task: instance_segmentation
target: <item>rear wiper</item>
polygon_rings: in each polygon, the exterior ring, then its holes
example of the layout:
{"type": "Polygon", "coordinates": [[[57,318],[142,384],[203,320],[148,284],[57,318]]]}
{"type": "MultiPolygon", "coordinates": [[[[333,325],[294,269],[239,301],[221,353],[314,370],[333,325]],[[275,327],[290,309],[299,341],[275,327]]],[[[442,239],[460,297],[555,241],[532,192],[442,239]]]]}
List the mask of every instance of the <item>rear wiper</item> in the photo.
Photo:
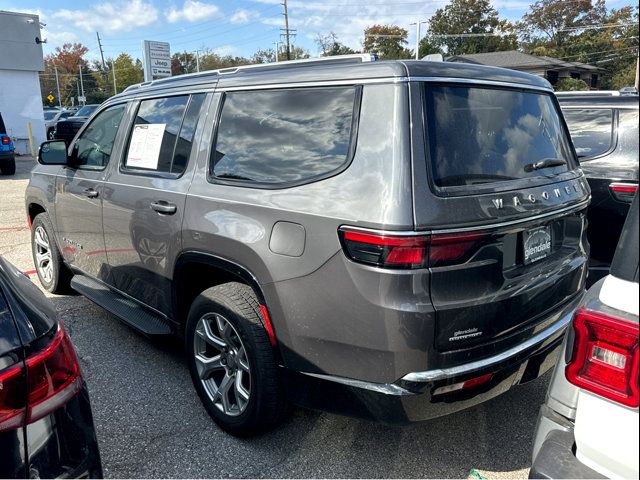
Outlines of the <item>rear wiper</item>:
{"type": "Polygon", "coordinates": [[[525,165],[524,170],[527,172],[531,172],[537,170],[553,167],[565,165],[568,163],[564,160],[555,158],[549,158],[536,162],[525,165]]]}

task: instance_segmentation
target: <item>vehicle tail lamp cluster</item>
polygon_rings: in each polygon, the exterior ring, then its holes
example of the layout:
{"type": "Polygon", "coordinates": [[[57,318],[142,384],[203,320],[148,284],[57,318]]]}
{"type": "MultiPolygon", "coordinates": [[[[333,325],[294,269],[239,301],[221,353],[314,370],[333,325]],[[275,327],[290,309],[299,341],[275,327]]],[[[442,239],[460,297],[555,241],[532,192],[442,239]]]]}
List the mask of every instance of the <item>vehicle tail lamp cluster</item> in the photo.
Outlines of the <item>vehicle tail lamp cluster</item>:
{"type": "Polygon", "coordinates": [[[573,320],[575,335],[572,358],[565,371],[567,379],[573,384],[583,389],[627,406],[637,408],[639,404],[639,340],[639,324],[602,313],[581,308],[577,310],[573,320]]]}
{"type": "Polygon", "coordinates": [[[2,136],[1,138],[0,136],[0,141],[2,145],[9,145],[11,141],[9,136],[2,136]]]}
{"type": "Polygon", "coordinates": [[[82,380],[80,368],[75,352],[68,336],[60,325],[52,342],[44,349],[28,357],[25,362],[10,368],[0,374],[0,432],[17,428],[34,422],[48,415],[65,404],[77,394],[82,387],[82,380]]]}
{"type": "Polygon", "coordinates": [[[385,268],[406,269],[414,269],[443,266],[459,263],[469,258],[491,235],[484,233],[472,233],[433,235],[400,235],[392,233],[372,231],[342,227],[338,232],[342,246],[348,258],[356,262],[385,268]]]}

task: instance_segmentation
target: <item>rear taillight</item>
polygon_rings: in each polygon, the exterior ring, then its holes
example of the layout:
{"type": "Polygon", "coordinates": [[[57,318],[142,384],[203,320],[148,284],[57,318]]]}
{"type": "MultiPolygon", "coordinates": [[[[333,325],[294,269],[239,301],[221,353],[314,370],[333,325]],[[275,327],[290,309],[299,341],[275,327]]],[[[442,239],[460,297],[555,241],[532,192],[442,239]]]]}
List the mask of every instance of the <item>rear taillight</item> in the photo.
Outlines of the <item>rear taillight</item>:
{"type": "Polygon", "coordinates": [[[490,236],[484,233],[447,234],[443,235],[398,235],[391,232],[387,233],[351,229],[343,226],[339,231],[339,236],[344,250],[348,257],[356,262],[388,268],[408,268],[413,269],[449,265],[465,261],[473,251],[477,249],[481,242],[490,236]]]}
{"type": "Polygon", "coordinates": [[[9,136],[2,136],[1,139],[1,143],[4,145],[9,145],[11,141],[9,136]]]}
{"type": "Polygon", "coordinates": [[[427,248],[429,236],[402,236],[390,234],[346,229],[339,229],[339,234],[343,248],[348,257],[357,262],[388,268],[423,268],[428,266],[427,248]]]}
{"type": "Polygon", "coordinates": [[[26,367],[18,366],[8,370],[0,375],[0,432],[34,422],[56,410],[68,402],[82,387],[82,381],[79,364],[72,345],[64,329],[60,326],[52,342],[43,350],[26,359],[26,367]]]}
{"type": "Polygon", "coordinates": [[[638,324],[602,313],[581,308],[576,313],[573,320],[575,335],[572,358],[565,371],[567,379],[576,386],[627,406],[639,407],[638,352],[638,343],[639,331],[638,324]]]}

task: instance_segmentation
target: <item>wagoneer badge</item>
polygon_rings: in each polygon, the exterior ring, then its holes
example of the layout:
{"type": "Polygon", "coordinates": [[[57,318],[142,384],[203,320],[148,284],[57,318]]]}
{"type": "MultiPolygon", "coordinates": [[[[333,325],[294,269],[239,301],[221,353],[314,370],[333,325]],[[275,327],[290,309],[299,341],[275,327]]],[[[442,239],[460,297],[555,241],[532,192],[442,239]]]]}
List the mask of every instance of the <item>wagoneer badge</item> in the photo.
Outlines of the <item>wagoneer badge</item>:
{"type": "MultiPolygon", "coordinates": [[[[550,190],[546,190],[537,196],[533,194],[523,195],[514,195],[511,200],[511,203],[515,208],[525,203],[535,204],[538,200],[548,200],[551,198],[563,198],[575,196],[577,194],[584,193],[586,189],[582,182],[576,181],[569,185],[567,185],[562,188],[554,188],[550,190]]],[[[493,205],[498,209],[502,209],[508,201],[506,201],[501,197],[492,199],[493,205]]]]}

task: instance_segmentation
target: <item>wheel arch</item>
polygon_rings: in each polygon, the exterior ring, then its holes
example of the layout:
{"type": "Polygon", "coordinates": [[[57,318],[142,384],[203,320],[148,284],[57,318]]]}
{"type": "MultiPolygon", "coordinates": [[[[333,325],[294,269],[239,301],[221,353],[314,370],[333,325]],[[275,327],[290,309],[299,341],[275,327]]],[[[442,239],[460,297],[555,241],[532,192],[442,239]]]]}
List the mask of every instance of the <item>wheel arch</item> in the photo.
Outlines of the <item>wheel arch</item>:
{"type": "Polygon", "coordinates": [[[183,335],[190,306],[197,295],[208,288],[228,282],[235,281],[249,285],[256,295],[260,304],[266,307],[265,295],[256,277],[249,269],[230,260],[208,253],[197,251],[185,251],[178,256],[174,266],[172,288],[174,319],[179,324],[179,333],[183,335]]]}

